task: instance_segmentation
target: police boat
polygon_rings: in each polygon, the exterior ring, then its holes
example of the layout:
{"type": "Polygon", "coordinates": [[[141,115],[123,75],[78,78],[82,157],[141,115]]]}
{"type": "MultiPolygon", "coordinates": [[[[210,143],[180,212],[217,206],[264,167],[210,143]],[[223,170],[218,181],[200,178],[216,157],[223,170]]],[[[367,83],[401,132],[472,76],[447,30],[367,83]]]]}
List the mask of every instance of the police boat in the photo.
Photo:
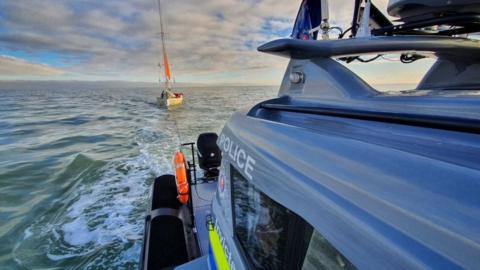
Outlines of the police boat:
{"type": "Polygon", "coordinates": [[[474,37],[480,30],[480,1],[464,0],[435,1],[431,0],[391,0],[388,6],[389,15],[397,19],[393,22],[369,0],[354,0],[353,20],[348,30],[340,31],[339,39],[330,39],[336,26],[330,26],[327,0],[302,0],[291,38],[272,41],[259,47],[259,51],[291,58],[277,98],[261,102],[252,108],[234,113],[220,134],[200,134],[197,143],[184,144],[174,157],[174,175],[164,175],[155,180],[152,188],[150,210],[147,216],[140,269],[303,269],[480,269],[480,44],[474,37]],[[372,62],[389,53],[398,53],[402,63],[407,64],[433,56],[434,63],[413,91],[380,92],[351,71],[351,62],[372,62]],[[204,175],[198,177],[196,159],[204,175]],[[376,56],[366,60],[366,54],[376,56]]]}

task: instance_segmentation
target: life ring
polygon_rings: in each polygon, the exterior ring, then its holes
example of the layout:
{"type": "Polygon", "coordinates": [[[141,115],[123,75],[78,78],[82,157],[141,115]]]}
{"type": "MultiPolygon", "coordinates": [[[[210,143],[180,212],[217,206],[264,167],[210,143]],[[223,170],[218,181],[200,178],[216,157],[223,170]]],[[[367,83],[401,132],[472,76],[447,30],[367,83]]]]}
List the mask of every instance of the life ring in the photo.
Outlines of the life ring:
{"type": "Polygon", "coordinates": [[[189,199],[189,187],[187,175],[186,165],[185,158],[182,152],[181,151],[177,151],[174,156],[174,166],[176,178],[177,193],[178,193],[177,199],[183,204],[187,203],[189,199]]]}

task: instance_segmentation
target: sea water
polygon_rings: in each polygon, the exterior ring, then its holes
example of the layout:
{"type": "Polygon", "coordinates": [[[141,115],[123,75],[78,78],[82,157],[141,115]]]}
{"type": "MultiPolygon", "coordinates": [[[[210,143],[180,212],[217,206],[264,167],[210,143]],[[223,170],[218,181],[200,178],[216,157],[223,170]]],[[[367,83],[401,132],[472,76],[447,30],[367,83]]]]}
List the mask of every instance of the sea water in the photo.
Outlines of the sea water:
{"type": "Polygon", "coordinates": [[[159,108],[155,102],[159,89],[150,87],[127,87],[89,84],[85,85],[70,83],[44,83],[39,86],[33,82],[20,87],[0,86],[0,269],[136,269],[138,265],[149,187],[156,176],[172,172],[171,159],[180,142],[193,142],[201,132],[218,132],[234,111],[276,96],[277,87],[192,87],[181,89],[185,94],[184,106],[168,110],[159,108]]]}

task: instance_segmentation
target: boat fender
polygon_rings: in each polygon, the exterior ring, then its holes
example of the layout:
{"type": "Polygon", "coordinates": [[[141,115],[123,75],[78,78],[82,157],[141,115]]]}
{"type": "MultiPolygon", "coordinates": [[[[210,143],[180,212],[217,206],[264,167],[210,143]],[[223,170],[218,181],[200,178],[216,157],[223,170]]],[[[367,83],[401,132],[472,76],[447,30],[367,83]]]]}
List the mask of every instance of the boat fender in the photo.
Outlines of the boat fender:
{"type": "Polygon", "coordinates": [[[189,186],[187,176],[186,164],[184,155],[181,151],[177,151],[174,156],[174,165],[177,190],[178,195],[177,198],[182,204],[186,204],[188,202],[189,196],[189,186]]]}

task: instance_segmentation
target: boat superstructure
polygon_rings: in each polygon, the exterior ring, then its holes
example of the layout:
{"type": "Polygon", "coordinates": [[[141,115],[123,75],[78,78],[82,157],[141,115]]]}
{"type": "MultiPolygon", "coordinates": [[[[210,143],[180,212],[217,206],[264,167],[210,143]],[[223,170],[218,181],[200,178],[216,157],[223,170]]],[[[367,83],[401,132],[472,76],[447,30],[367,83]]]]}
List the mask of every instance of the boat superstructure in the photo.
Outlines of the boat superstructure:
{"type": "MultiPolygon", "coordinates": [[[[351,28],[339,33],[343,39],[332,39],[327,9],[328,0],[303,0],[301,5],[291,38],[276,40],[259,47],[259,51],[291,58],[277,98],[260,102],[257,106],[234,113],[218,137],[211,135],[209,141],[196,144],[201,157],[217,159],[211,165],[202,167],[208,177],[204,184],[191,180],[190,220],[182,224],[183,238],[174,238],[185,246],[194,245],[193,252],[185,251],[180,263],[171,262],[154,268],[143,265],[144,269],[398,269],[478,269],[480,265],[480,152],[480,43],[469,35],[480,30],[480,2],[464,0],[447,2],[398,0],[390,1],[389,11],[399,22],[390,22],[371,1],[353,0],[354,12],[351,28]],[[374,55],[371,61],[389,53],[397,53],[401,62],[406,64],[428,57],[435,57],[435,63],[423,77],[416,89],[392,93],[378,91],[347,67],[353,61],[368,62],[365,55],[374,55]],[[195,210],[195,201],[204,203],[200,212],[195,210]],[[191,191],[202,186],[199,194],[191,191]],[[202,150],[206,144],[209,151],[202,150]]],[[[175,176],[169,176],[171,186],[170,199],[180,195],[175,187],[175,176]]],[[[164,234],[165,239],[154,244],[167,248],[173,240],[164,234]]],[[[159,258],[176,258],[172,253],[154,252],[159,258]]],[[[165,195],[153,188],[152,201],[165,195]]],[[[187,162],[188,172],[196,172],[195,162],[187,162]]],[[[152,231],[147,218],[146,235],[152,231]]],[[[172,216],[167,210],[161,210],[161,215],[172,216]]]]}
{"type": "Polygon", "coordinates": [[[183,104],[183,93],[175,92],[173,91],[172,80],[172,76],[166,48],[164,25],[163,21],[161,4],[161,0],[157,0],[159,16],[160,24],[160,31],[162,54],[163,64],[159,64],[160,67],[163,67],[164,73],[164,79],[165,85],[160,96],[157,99],[158,104],[163,107],[164,106],[168,107],[171,106],[177,106],[183,104]]]}

